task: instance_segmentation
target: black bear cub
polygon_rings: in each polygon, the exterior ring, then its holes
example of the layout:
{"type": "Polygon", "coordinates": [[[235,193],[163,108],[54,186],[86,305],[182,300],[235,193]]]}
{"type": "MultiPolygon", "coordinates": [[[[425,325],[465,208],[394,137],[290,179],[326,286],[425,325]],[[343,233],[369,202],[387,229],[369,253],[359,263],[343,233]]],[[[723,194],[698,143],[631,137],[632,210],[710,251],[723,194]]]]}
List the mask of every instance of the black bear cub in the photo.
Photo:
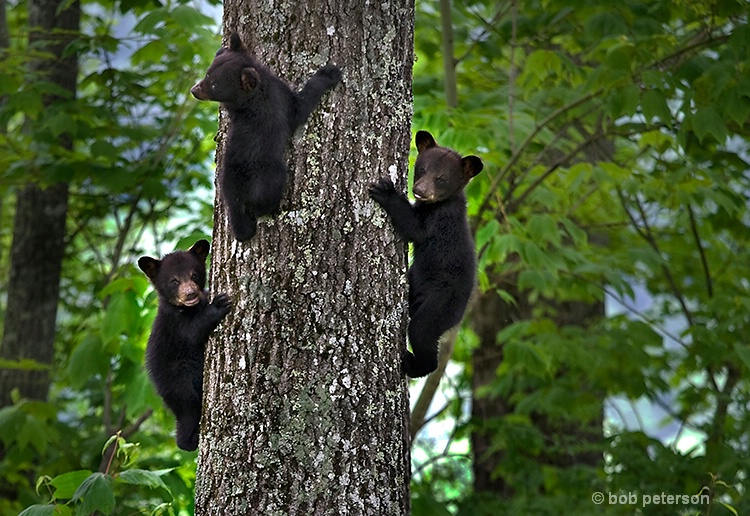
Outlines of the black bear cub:
{"type": "Polygon", "coordinates": [[[408,328],[408,335],[413,354],[405,349],[402,359],[402,368],[405,374],[413,378],[424,376],[437,369],[439,339],[443,333],[461,321],[474,285],[476,264],[474,246],[469,230],[466,213],[466,200],[463,190],[469,180],[483,170],[483,162],[476,156],[462,157],[451,149],[438,146],[430,132],[419,131],[415,139],[418,152],[415,168],[413,190],[415,201],[413,206],[404,195],[396,190],[391,180],[386,176],[370,186],[369,196],[383,207],[390,218],[396,231],[407,241],[413,242],[413,260],[408,272],[410,322],[408,328]]]}
{"type": "Polygon", "coordinates": [[[297,127],[305,122],[326,91],[336,85],[341,79],[341,71],[335,65],[326,65],[315,73],[298,93],[294,92],[268,68],[256,60],[243,45],[237,33],[231,33],[228,46],[218,51],[204,78],[192,88],[191,92],[198,100],[219,101],[229,115],[229,126],[222,174],[219,179],[222,196],[227,207],[229,219],[235,238],[240,241],[250,240],[257,231],[257,217],[277,213],[286,183],[287,171],[284,154],[288,140],[297,127]]]}
{"type": "Polygon", "coordinates": [[[205,240],[199,240],[187,251],[176,251],[166,255],[160,260],[145,256],[138,259],[138,265],[151,281],[159,297],[158,311],[148,341],[146,352],[146,367],[157,392],[176,417],[176,442],[180,448],[190,451],[197,449],[202,403],[204,349],[210,335],[230,310],[231,304],[229,297],[223,293],[216,296],[210,304],[205,290],[206,274],[205,261],[209,251],[209,243],[205,240]]]}

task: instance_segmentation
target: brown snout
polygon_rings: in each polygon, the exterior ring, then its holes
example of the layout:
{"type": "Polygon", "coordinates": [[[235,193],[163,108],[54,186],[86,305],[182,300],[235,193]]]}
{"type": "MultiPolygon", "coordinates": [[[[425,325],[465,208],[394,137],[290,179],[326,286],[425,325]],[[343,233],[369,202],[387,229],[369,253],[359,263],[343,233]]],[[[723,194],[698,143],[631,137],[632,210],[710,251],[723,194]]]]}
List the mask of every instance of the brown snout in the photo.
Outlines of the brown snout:
{"type": "Polygon", "coordinates": [[[204,91],[203,87],[202,86],[202,82],[199,82],[191,88],[191,92],[194,97],[199,100],[208,100],[208,98],[204,91]]]}

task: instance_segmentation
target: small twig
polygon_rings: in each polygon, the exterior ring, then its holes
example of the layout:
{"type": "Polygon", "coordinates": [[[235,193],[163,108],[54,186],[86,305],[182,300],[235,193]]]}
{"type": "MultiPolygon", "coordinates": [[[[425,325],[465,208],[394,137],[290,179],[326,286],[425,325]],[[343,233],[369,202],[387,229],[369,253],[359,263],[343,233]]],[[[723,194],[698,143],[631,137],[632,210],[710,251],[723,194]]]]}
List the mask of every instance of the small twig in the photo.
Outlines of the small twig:
{"type": "Polygon", "coordinates": [[[696,220],[691,205],[688,203],[687,208],[692,233],[694,237],[699,253],[706,283],[706,287],[709,298],[713,298],[713,288],[712,279],[709,268],[706,255],[699,235],[696,220]]]}

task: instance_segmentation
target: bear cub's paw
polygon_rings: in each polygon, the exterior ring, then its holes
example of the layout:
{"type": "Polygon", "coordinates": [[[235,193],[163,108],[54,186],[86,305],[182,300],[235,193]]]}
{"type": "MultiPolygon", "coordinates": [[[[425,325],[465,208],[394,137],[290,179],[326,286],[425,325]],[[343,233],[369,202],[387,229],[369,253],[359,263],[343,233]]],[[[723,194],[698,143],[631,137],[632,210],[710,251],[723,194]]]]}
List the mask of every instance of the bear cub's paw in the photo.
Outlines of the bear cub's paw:
{"type": "Polygon", "coordinates": [[[394,195],[398,195],[395,186],[389,177],[382,177],[379,181],[372,183],[368,189],[369,196],[375,201],[381,204],[389,198],[393,197],[394,195]]]}
{"type": "Polygon", "coordinates": [[[341,80],[342,76],[342,72],[337,66],[332,64],[326,65],[316,72],[316,75],[327,80],[328,84],[333,85],[337,84],[341,80]]]}
{"type": "Polygon", "coordinates": [[[230,297],[225,293],[221,293],[215,296],[211,304],[218,312],[220,317],[224,317],[231,309],[232,303],[230,297]]]}
{"type": "Polygon", "coordinates": [[[416,363],[415,356],[411,352],[407,350],[402,350],[402,358],[401,367],[402,373],[411,378],[416,378],[422,376],[416,373],[416,363]]]}

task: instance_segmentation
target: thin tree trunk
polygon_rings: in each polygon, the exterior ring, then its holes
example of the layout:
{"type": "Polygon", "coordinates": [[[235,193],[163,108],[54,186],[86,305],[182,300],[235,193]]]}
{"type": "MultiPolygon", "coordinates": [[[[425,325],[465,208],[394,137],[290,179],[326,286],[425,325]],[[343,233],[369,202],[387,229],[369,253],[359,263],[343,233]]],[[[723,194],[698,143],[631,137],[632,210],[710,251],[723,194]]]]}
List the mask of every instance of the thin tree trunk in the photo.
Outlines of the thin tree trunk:
{"type": "MultiPolygon", "coordinates": [[[[343,69],[344,77],[294,137],[289,155],[290,178],[279,216],[260,220],[258,234],[246,245],[234,241],[217,191],[211,281],[213,292],[227,291],[235,306],[207,347],[204,409],[196,486],[196,515],[271,514],[307,515],[328,514],[408,514],[409,506],[408,390],[399,365],[406,332],[406,249],[383,214],[367,196],[368,183],[389,173],[404,186],[410,137],[413,4],[372,2],[238,2],[225,2],[225,31],[238,30],[246,44],[280,76],[298,87],[322,65],[331,61],[343,69]]],[[[220,174],[224,134],[221,130],[218,156],[220,174]]]]}
{"type": "MultiPolygon", "coordinates": [[[[60,277],[64,248],[65,224],[67,213],[68,187],[65,183],[46,187],[28,185],[19,189],[17,196],[13,238],[10,254],[7,309],[5,314],[3,339],[0,345],[0,358],[11,359],[29,358],[44,364],[51,364],[53,356],[60,277]]],[[[31,70],[76,96],[77,58],[75,54],[62,54],[79,29],[80,3],[57,0],[30,0],[28,5],[30,34],[30,47],[48,52],[52,57],[31,62],[31,70]]],[[[47,399],[50,379],[47,370],[28,371],[15,369],[0,370],[0,406],[9,404],[11,391],[16,387],[22,396],[34,399],[47,399]]],[[[48,105],[60,99],[49,95],[44,101],[48,105]]],[[[69,148],[73,145],[69,139],[64,139],[59,143],[69,148]]]]}
{"type": "Polygon", "coordinates": [[[446,97],[446,103],[449,108],[454,108],[458,107],[457,86],[456,61],[454,54],[454,44],[451,8],[451,0],[440,0],[441,36],[443,55],[444,81],[445,84],[444,89],[446,97]]]}
{"type": "MultiPolygon", "coordinates": [[[[10,35],[7,20],[7,13],[6,6],[7,0],[0,0],[0,57],[10,46],[10,35]]],[[[6,195],[7,187],[0,187],[0,231],[2,227],[3,208],[6,195]]],[[[5,254],[8,250],[2,246],[2,240],[0,237],[0,264],[4,264],[5,254]]],[[[8,132],[5,123],[0,126],[0,134],[4,135],[8,132]]],[[[0,96],[0,107],[4,106],[7,101],[7,96],[0,96]]],[[[4,278],[0,278],[0,289],[2,289],[4,278]]],[[[0,319],[3,315],[2,306],[0,306],[0,319]]]]}

